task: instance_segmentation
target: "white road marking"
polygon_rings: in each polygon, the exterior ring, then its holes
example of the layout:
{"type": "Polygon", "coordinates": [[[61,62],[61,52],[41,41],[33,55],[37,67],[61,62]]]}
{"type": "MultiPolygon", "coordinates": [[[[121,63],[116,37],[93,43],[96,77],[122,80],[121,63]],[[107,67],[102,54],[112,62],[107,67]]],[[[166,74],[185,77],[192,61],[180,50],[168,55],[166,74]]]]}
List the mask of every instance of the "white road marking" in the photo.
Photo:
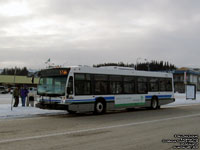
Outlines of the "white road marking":
{"type": "Polygon", "coordinates": [[[162,119],[153,120],[140,122],[136,122],[125,124],[118,125],[112,126],[99,127],[99,128],[84,129],[75,131],[68,131],[59,133],[55,133],[43,135],[34,136],[19,138],[10,139],[2,140],[1,139],[0,144],[5,143],[13,142],[17,142],[27,140],[32,140],[42,138],[44,138],[56,136],[68,135],[80,133],[94,131],[102,130],[107,129],[119,128],[124,127],[139,125],[151,123],[153,123],[165,121],[179,119],[194,117],[200,116],[200,113],[191,115],[184,116],[180,116],[168,118],[162,119]]]}

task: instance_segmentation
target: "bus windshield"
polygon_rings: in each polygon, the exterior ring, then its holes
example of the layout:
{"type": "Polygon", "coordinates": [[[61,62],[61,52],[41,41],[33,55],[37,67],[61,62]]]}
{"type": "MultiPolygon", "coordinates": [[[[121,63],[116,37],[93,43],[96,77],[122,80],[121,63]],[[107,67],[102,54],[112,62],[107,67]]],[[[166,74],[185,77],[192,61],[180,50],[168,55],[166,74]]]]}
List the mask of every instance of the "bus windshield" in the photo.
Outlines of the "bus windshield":
{"type": "Polygon", "coordinates": [[[65,94],[65,89],[67,77],[65,76],[56,76],[54,77],[41,77],[39,82],[38,89],[38,94],[44,96],[64,96],[65,94]]]}

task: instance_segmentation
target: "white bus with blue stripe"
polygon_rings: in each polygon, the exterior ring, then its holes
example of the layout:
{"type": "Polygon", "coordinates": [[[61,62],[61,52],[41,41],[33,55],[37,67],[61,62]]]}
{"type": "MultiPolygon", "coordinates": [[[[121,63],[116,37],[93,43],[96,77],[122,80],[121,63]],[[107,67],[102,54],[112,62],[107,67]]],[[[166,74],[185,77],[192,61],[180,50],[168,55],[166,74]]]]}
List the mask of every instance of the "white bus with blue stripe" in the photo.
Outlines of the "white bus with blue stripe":
{"type": "Polygon", "coordinates": [[[124,108],[145,107],[156,109],[160,108],[161,105],[168,104],[175,101],[174,96],[173,75],[170,73],[157,72],[143,71],[138,71],[131,68],[119,67],[107,67],[97,68],[85,66],[76,66],[78,67],[58,68],[47,69],[40,71],[40,79],[37,92],[40,97],[36,106],[43,109],[59,109],[66,110],[70,113],[95,112],[93,113],[100,114],[107,112],[105,111],[124,108]]]}

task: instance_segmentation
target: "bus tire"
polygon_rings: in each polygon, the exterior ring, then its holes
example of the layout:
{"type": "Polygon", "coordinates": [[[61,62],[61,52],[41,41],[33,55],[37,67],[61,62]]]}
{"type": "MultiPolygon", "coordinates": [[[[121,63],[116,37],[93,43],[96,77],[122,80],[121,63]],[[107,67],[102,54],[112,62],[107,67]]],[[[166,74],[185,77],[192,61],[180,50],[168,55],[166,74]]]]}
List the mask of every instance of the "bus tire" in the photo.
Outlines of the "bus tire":
{"type": "Polygon", "coordinates": [[[153,99],[152,97],[151,104],[151,109],[153,109],[154,110],[159,108],[159,106],[158,101],[156,97],[154,97],[153,99]]]}
{"type": "Polygon", "coordinates": [[[103,114],[106,112],[106,104],[104,100],[97,100],[95,103],[94,113],[98,115],[103,114]]]}

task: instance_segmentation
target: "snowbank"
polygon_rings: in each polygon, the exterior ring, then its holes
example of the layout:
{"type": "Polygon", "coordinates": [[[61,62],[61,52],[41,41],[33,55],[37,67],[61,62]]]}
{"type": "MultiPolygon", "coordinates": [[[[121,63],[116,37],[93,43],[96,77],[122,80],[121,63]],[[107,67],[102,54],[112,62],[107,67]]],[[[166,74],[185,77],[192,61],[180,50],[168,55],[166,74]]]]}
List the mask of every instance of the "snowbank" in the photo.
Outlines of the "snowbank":
{"type": "MultiPolygon", "coordinates": [[[[22,107],[21,104],[21,99],[20,99],[18,107],[13,107],[11,112],[11,107],[12,95],[10,94],[0,94],[0,119],[10,118],[25,117],[29,117],[41,114],[51,115],[58,114],[66,114],[67,112],[68,111],[54,110],[45,110],[33,107],[22,107]]],[[[13,102],[14,104],[14,101],[13,102]]]]}
{"type": "Polygon", "coordinates": [[[190,99],[186,100],[186,94],[185,93],[181,94],[183,93],[179,94],[181,93],[175,93],[175,102],[174,103],[170,103],[170,104],[164,106],[173,106],[182,105],[195,104],[200,103],[200,93],[197,93],[196,96],[196,100],[194,100],[190,99]]]}

